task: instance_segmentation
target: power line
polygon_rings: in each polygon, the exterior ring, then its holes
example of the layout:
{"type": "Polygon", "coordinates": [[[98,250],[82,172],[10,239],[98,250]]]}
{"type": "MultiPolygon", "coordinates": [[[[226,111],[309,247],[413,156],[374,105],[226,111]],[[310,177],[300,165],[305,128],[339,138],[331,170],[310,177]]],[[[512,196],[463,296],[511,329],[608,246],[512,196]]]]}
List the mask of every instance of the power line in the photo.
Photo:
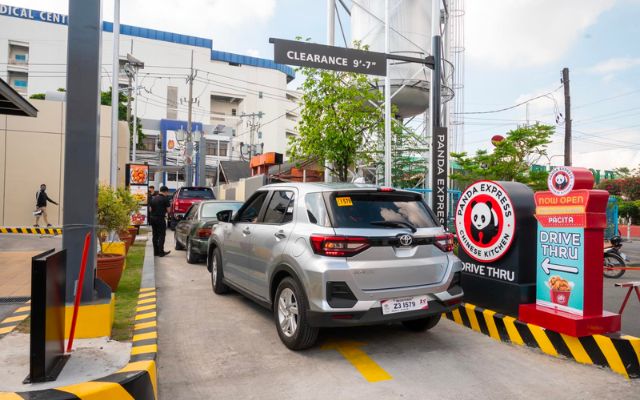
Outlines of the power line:
{"type": "Polygon", "coordinates": [[[485,114],[496,113],[505,111],[516,108],[523,105],[540,98],[548,96],[562,88],[564,88],[562,84],[555,89],[547,93],[531,98],[527,100],[511,106],[500,109],[495,110],[483,111],[465,112],[459,113],[452,113],[457,115],[464,114],[462,115],[473,114],[485,114]]]}

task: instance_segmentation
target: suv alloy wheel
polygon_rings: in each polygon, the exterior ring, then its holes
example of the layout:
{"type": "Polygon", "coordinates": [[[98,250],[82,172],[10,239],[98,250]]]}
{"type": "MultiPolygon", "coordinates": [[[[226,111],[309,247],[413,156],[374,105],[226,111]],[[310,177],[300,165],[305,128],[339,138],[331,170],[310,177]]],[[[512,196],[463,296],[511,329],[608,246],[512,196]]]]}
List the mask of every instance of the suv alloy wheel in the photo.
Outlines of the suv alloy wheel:
{"type": "Polygon", "coordinates": [[[308,308],[308,302],[305,294],[298,282],[288,276],[279,283],[274,300],[273,309],[276,327],[281,340],[290,350],[300,350],[309,348],[313,346],[317,340],[319,329],[311,327],[308,322],[306,313],[308,308]]]}

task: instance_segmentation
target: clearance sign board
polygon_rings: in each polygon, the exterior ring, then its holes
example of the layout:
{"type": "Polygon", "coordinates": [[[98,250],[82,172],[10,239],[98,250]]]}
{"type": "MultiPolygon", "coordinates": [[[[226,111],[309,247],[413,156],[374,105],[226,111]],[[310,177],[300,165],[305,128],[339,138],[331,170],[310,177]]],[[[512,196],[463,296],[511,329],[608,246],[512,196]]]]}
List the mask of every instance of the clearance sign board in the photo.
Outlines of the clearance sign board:
{"type": "Polygon", "coordinates": [[[603,270],[604,230],[606,226],[606,208],[609,195],[606,191],[593,190],[594,178],[587,168],[557,167],[550,172],[548,180],[548,190],[535,193],[537,229],[536,280],[536,303],[520,305],[519,319],[562,333],[578,337],[620,330],[620,315],[603,312],[603,270]]]}

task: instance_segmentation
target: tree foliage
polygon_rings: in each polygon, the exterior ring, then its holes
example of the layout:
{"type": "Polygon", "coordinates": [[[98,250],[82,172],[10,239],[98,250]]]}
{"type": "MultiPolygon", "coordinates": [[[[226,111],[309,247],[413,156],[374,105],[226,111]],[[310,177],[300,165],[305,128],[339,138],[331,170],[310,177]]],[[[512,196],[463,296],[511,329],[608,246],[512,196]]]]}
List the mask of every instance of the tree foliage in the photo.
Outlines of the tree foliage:
{"type": "Polygon", "coordinates": [[[478,150],[474,156],[469,156],[465,153],[451,153],[452,159],[457,162],[461,169],[450,176],[462,186],[466,186],[475,181],[484,179],[491,180],[516,181],[527,184],[536,190],[545,189],[548,171],[538,170],[532,170],[532,165],[537,163],[542,158],[546,156],[546,148],[554,131],[554,126],[536,124],[529,126],[522,126],[507,133],[505,139],[495,144],[493,152],[485,150],[478,150]]]}
{"type": "Polygon", "coordinates": [[[377,141],[375,133],[381,130],[384,123],[379,111],[372,105],[381,102],[383,97],[381,92],[373,89],[366,75],[347,72],[322,70],[311,68],[300,68],[306,78],[301,88],[303,93],[301,117],[298,125],[299,135],[290,138],[289,145],[291,156],[294,160],[312,160],[329,163],[331,171],[339,181],[347,181],[349,169],[355,166],[356,162],[369,163],[373,161],[372,154],[376,152],[377,141]]]}
{"type": "MultiPolygon", "coordinates": [[[[127,121],[127,104],[128,98],[123,92],[119,92],[118,99],[118,117],[119,121],[127,121]]],[[[111,106],[112,96],[111,88],[110,90],[101,92],[101,105],[107,106],[111,106]]],[[[144,138],[144,134],[142,131],[142,127],[140,123],[138,123],[137,126],[138,144],[137,149],[141,149],[143,146],[142,142],[144,138]]],[[[133,133],[133,118],[129,121],[129,131],[133,133]]],[[[130,146],[133,146],[133,134],[130,134],[130,146]]]]}
{"type": "Polygon", "coordinates": [[[635,201],[640,199],[640,176],[631,176],[625,178],[601,181],[596,187],[600,189],[606,190],[612,195],[621,197],[625,200],[635,201]]]}

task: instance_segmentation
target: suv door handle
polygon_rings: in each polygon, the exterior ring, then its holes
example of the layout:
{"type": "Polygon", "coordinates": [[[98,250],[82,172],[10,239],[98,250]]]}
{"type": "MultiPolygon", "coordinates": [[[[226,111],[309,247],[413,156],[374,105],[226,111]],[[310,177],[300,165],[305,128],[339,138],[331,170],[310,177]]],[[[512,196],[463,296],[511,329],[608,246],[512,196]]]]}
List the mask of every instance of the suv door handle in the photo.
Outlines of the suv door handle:
{"type": "Polygon", "coordinates": [[[274,236],[279,239],[283,239],[286,238],[286,235],[283,230],[277,231],[279,232],[274,233],[274,236]]]}
{"type": "Polygon", "coordinates": [[[242,233],[246,235],[249,235],[250,233],[250,229],[247,227],[243,229],[242,233]]]}

